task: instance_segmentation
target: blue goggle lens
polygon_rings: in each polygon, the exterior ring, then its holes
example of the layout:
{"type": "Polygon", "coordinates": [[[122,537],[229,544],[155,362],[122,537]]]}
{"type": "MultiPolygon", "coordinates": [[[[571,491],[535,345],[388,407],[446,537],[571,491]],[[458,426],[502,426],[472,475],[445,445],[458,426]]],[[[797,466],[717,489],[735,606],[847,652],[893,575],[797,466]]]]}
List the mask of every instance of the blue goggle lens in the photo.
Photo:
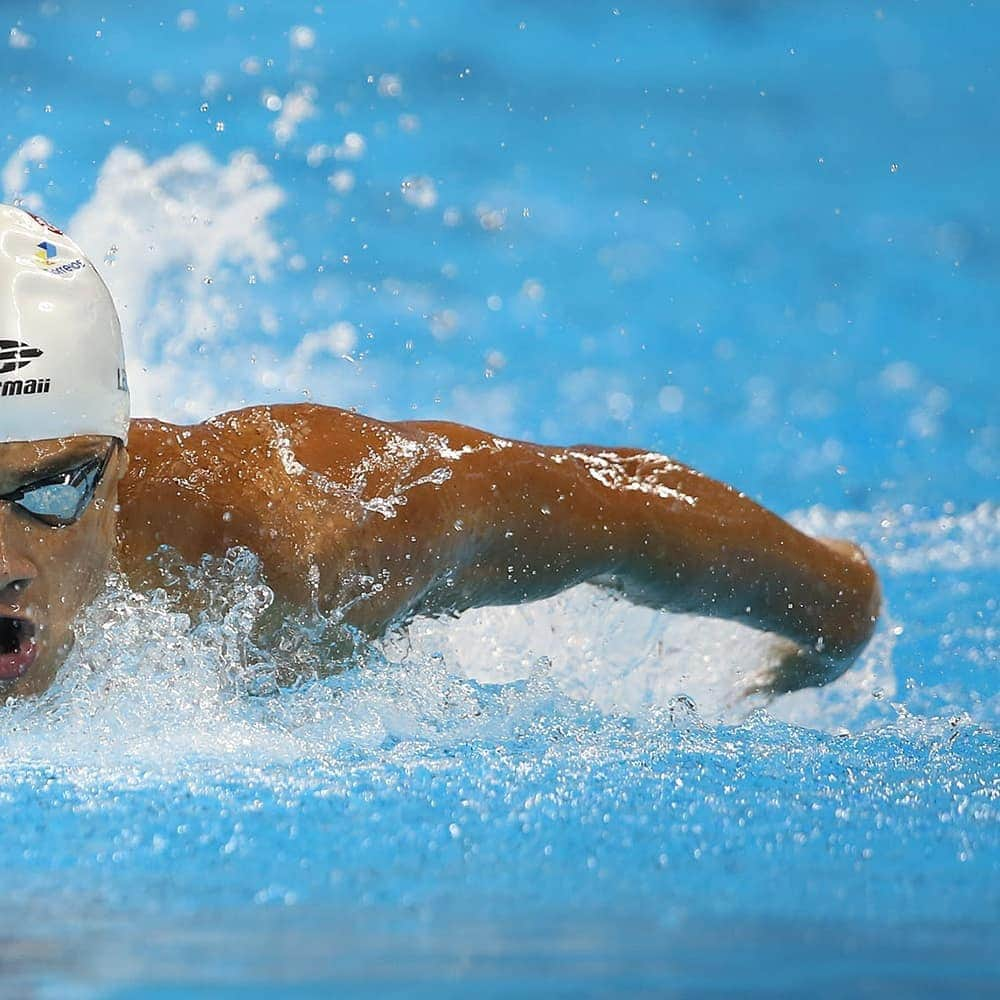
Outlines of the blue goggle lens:
{"type": "Polygon", "coordinates": [[[40,521],[53,526],[65,526],[78,521],[90,504],[110,459],[110,451],[104,456],[93,459],[74,469],[28,485],[2,498],[13,503],[40,521]]]}

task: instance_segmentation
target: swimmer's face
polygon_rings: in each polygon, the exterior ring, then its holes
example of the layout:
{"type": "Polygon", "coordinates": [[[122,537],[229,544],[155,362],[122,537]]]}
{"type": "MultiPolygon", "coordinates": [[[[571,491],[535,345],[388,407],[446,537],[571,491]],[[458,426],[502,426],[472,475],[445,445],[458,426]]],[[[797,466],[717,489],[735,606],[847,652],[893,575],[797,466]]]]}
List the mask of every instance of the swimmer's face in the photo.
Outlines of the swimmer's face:
{"type": "Polygon", "coordinates": [[[111,438],[94,436],[37,442],[0,444],[0,696],[34,694],[47,688],[73,643],[72,623],[78,611],[98,594],[107,572],[114,542],[117,486],[128,465],[125,450],[111,438]],[[84,501],[93,486],[93,497],[75,520],[74,497],[84,501]]]}

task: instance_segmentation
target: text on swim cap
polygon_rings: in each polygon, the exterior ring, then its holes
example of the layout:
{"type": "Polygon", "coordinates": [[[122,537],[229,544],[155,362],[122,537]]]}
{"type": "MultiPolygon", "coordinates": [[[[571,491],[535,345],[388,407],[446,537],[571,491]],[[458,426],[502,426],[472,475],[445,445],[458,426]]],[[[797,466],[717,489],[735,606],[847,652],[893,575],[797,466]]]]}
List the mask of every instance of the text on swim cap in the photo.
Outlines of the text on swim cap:
{"type": "Polygon", "coordinates": [[[42,394],[50,392],[51,379],[9,379],[0,383],[0,397],[42,394]]]}

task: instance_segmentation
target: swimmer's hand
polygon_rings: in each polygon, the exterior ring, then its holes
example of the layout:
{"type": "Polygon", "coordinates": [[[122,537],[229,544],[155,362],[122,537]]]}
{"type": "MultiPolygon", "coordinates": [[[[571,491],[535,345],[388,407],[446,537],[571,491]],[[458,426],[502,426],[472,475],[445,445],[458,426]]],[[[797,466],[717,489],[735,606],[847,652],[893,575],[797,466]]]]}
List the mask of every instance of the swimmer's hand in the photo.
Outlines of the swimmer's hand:
{"type": "Polygon", "coordinates": [[[772,648],[773,659],[743,693],[745,697],[760,695],[772,697],[811,686],[823,686],[840,677],[854,663],[874,632],[881,609],[882,595],[878,577],[859,546],[846,539],[817,538],[839,557],[847,559],[861,570],[861,579],[868,581],[868,591],[857,612],[845,618],[838,628],[807,645],[785,638],[779,639],[772,648]]]}

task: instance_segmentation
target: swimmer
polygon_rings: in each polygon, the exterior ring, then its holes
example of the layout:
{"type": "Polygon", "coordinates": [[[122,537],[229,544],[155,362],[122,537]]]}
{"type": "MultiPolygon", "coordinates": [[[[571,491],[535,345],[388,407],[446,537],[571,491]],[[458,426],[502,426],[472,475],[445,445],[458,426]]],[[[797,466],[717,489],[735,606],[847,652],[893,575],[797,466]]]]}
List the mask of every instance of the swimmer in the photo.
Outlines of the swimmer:
{"type": "Polygon", "coordinates": [[[105,284],[75,243],[47,223],[17,208],[0,205],[0,689],[6,696],[38,693],[50,684],[72,645],[74,617],[96,597],[116,565],[136,589],[162,585],[156,555],[166,545],[190,563],[240,545],[258,554],[269,586],[286,606],[318,606],[375,638],[417,616],[453,615],[474,607],[534,601],[586,581],[605,586],[640,605],[741,621],[780,636],[781,655],[754,689],[768,695],[829,682],[847,669],[873,633],[882,600],[877,576],[858,546],[846,540],[810,538],[738,491],[664,455],[628,448],[542,446],[438,421],[385,422],[336,408],[297,404],[248,407],[189,427],[131,417],[119,318],[105,284]]]}

